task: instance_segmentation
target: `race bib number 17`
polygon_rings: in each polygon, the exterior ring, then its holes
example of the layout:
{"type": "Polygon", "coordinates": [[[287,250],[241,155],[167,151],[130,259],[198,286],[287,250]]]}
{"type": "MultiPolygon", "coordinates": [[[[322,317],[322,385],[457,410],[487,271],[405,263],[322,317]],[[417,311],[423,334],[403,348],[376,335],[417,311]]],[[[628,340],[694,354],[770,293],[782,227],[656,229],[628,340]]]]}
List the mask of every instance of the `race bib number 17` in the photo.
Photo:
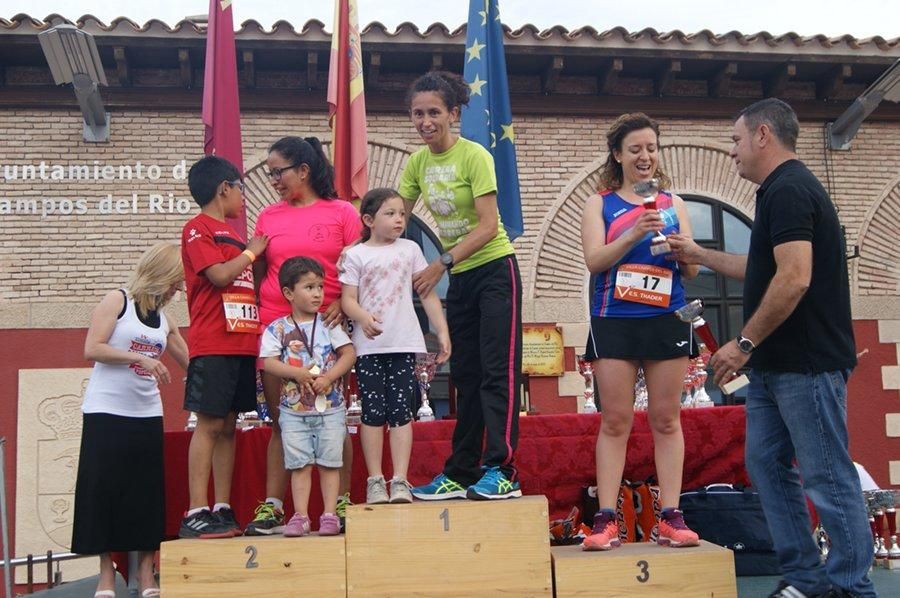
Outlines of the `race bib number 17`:
{"type": "Polygon", "coordinates": [[[664,308],[668,307],[671,299],[672,285],[672,271],[666,268],[641,264],[624,264],[618,268],[615,284],[614,298],[621,300],[645,304],[664,308]]]}

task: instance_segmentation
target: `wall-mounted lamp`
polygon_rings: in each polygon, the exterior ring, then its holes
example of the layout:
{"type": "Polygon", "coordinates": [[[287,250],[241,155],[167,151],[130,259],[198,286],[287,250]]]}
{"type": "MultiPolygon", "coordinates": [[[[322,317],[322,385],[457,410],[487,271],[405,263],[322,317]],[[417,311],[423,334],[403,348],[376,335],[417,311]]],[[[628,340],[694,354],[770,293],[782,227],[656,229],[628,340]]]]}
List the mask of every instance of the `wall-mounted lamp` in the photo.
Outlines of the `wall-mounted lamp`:
{"type": "Polygon", "coordinates": [[[50,68],[54,81],[58,85],[72,83],[84,120],[84,140],[88,142],[109,142],[109,114],[104,108],[98,86],[108,84],[93,36],[72,25],[64,24],[53,27],[37,36],[50,68]]]}
{"type": "Polygon", "coordinates": [[[894,102],[900,102],[900,59],[898,59],[864,92],[847,108],[835,122],[827,124],[826,138],[829,150],[849,150],[851,141],[854,137],[864,119],[875,110],[882,100],[888,100],[894,102]]]}

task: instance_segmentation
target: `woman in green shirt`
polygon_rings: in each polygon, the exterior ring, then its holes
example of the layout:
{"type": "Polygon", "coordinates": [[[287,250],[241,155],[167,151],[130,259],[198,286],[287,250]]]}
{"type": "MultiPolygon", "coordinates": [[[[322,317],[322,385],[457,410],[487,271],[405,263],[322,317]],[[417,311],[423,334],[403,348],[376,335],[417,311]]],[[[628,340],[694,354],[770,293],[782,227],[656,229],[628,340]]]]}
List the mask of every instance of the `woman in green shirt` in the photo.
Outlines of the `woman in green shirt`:
{"type": "Polygon", "coordinates": [[[399,191],[410,212],[420,197],[435,220],[445,253],[414,277],[414,287],[421,297],[432,291],[445,271],[450,272],[446,304],[453,353],[450,360],[452,378],[457,390],[457,420],[452,442],[452,452],[443,470],[431,483],[413,489],[412,494],[423,501],[462,497],[479,500],[522,496],[512,458],[517,444],[521,369],[521,307],[522,289],[515,254],[499,215],[493,158],[483,146],[459,136],[452,129],[469,97],[469,88],[457,74],[431,71],[414,82],[407,97],[412,121],[426,145],[411,156],[401,176],[399,191]]]}

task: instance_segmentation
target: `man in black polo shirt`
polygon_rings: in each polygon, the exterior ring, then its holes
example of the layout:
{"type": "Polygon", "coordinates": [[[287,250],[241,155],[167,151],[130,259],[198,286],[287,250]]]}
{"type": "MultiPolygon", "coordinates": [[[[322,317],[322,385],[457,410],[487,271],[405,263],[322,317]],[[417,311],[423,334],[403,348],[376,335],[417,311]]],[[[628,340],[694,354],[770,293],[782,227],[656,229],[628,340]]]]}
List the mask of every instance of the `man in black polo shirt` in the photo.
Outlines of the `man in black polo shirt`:
{"type": "Polygon", "coordinates": [[[748,256],[740,256],[702,248],[686,237],[671,235],[672,259],[701,264],[730,277],[744,280],[744,326],[739,337],[725,344],[710,360],[717,385],[746,364],[752,367],[746,405],[746,467],[761,499],[785,579],[772,596],[876,596],[867,573],[873,557],[872,540],[856,471],[849,454],[846,421],[846,381],[856,362],[844,244],[835,209],[822,185],[794,153],[800,126],[792,107],[777,99],[765,99],[745,108],[734,123],[732,156],[740,176],[759,185],[748,256]],[[832,543],[826,564],[822,564],[811,534],[804,490],[814,504],[832,543]]]}

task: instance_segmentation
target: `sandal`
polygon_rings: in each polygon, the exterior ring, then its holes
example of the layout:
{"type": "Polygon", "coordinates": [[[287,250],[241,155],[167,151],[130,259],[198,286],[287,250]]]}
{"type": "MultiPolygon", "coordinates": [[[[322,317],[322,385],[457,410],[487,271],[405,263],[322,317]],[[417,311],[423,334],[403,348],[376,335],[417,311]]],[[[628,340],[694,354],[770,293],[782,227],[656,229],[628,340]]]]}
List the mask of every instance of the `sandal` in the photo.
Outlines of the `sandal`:
{"type": "Polygon", "coordinates": [[[100,590],[95,592],[94,598],[115,598],[116,594],[115,590],[100,590]]]}
{"type": "Polygon", "coordinates": [[[161,594],[160,588],[148,588],[143,590],[141,594],[141,598],[159,598],[161,594]]]}

